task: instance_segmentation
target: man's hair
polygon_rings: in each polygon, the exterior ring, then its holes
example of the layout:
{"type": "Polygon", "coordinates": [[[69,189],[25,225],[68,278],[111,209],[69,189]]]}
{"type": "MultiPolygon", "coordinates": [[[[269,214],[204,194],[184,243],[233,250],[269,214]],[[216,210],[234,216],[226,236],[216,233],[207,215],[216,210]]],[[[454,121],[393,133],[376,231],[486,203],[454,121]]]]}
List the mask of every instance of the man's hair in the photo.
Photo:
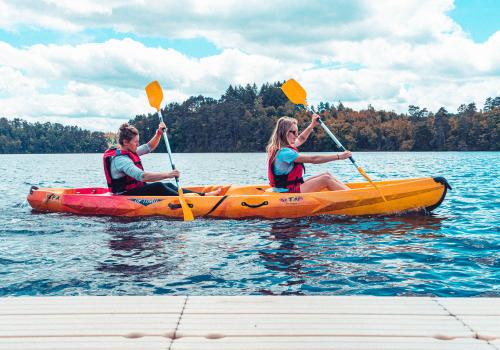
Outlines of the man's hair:
{"type": "Polygon", "coordinates": [[[119,131],[119,135],[118,140],[119,144],[123,146],[123,141],[126,140],[129,142],[131,140],[137,135],[139,134],[138,130],[133,126],[128,124],[129,123],[125,123],[120,126],[119,131]]]}

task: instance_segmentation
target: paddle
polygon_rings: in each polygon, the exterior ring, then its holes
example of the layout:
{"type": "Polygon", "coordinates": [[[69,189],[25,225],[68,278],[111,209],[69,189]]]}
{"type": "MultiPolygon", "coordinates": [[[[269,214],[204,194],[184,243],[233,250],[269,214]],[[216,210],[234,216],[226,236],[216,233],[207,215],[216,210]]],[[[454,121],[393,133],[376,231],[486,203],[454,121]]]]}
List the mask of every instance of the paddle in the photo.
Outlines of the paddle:
{"type": "MultiPolygon", "coordinates": [[[[281,87],[282,90],[291,102],[297,105],[301,105],[307,110],[308,105],[306,100],[307,94],[305,90],[297,81],[293,79],[288,79],[281,87]]],[[[358,166],[352,156],[349,158],[352,163],[363,177],[374,187],[375,187],[385,202],[387,202],[386,198],[383,195],[378,187],[370,178],[362,168],[358,166]]],[[[318,121],[325,131],[336,144],[342,151],[347,151],[344,147],[340,142],[319,117],[318,121]]]]}
{"type": "MultiPolygon", "coordinates": [[[[154,81],[149,84],[145,88],[148,98],[151,107],[156,108],[157,112],[160,122],[163,122],[160,107],[163,97],[163,92],[161,87],[157,81],[154,81]]],[[[179,200],[182,208],[185,221],[190,221],[194,220],[193,214],[189,206],[185,200],[183,192],[181,187],[179,183],[178,177],[175,177],[176,184],[178,188],[179,200]]],[[[163,134],[172,170],[175,170],[175,166],[172,160],[171,151],[166,131],[163,129],[163,134]]]]}

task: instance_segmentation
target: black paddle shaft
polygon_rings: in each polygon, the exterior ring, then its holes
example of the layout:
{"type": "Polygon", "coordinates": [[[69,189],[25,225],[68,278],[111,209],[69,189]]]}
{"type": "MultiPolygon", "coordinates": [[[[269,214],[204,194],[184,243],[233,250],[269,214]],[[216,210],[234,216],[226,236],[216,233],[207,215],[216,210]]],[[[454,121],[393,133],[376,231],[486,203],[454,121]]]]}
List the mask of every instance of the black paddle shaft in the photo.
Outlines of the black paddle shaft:
{"type": "MultiPolygon", "coordinates": [[[[318,118],[318,121],[325,131],[336,144],[344,153],[346,150],[345,148],[335,136],[329,129],[322,120],[321,118],[318,118]]],[[[348,159],[357,167],[358,167],[355,161],[352,156],[348,159]]]]}
{"type": "MultiPolygon", "coordinates": [[[[165,128],[162,131],[164,138],[164,139],[168,154],[172,170],[175,170],[176,169],[172,159],[170,146],[165,128]]],[[[158,115],[160,122],[164,123],[163,122],[163,120],[160,109],[159,111],[158,109],[157,114],[158,115]]],[[[175,177],[175,179],[177,187],[179,187],[179,182],[178,177],[175,177]]]]}

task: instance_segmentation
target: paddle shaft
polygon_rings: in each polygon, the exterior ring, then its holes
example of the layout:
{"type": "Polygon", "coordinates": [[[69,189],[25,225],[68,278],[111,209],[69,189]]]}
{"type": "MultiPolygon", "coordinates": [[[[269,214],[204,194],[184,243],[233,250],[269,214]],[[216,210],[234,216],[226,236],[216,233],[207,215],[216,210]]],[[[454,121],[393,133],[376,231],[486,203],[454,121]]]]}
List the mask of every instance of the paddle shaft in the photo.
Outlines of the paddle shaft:
{"type": "MultiPolygon", "coordinates": [[[[175,166],[172,159],[171,153],[171,149],[169,143],[167,134],[165,130],[165,128],[162,133],[163,133],[164,139],[168,154],[172,170],[175,170],[175,166]]],[[[163,119],[160,111],[158,110],[157,112],[160,122],[163,123],[163,119]]],[[[179,189],[179,182],[178,177],[175,177],[176,184],[179,189]]]]}
{"type": "MultiPolygon", "coordinates": [[[[344,153],[346,150],[345,148],[335,136],[324,123],[321,119],[320,117],[318,120],[320,124],[324,130],[336,144],[344,153]]],[[[353,157],[352,156],[348,158],[357,169],[358,167],[353,157]]]]}
{"type": "MultiPolygon", "coordinates": [[[[357,165],[353,157],[352,156],[348,158],[356,168],[361,175],[376,189],[379,193],[384,202],[388,202],[378,187],[371,179],[362,168],[357,165]]],[[[345,152],[346,150],[345,148],[319,117],[318,121],[322,127],[325,131],[341,150],[345,152]]]]}
{"type": "MultiPolygon", "coordinates": [[[[318,121],[324,130],[330,137],[340,149],[344,152],[347,150],[330,130],[322,120],[321,118],[318,118],[318,121]]],[[[355,161],[353,157],[352,156],[348,158],[357,169],[359,168],[355,161]]],[[[306,105],[306,110],[307,110],[313,113],[317,113],[311,107],[307,106],[306,105]]]]}

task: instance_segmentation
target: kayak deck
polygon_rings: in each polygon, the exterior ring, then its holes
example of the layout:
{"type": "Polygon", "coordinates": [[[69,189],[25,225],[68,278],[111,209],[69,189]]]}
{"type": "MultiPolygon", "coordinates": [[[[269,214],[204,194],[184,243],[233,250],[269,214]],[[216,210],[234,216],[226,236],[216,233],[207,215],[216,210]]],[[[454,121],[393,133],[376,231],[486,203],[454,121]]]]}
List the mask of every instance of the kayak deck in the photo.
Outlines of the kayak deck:
{"type": "MultiPolygon", "coordinates": [[[[258,217],[267,218],[293,218],[320,215],[345,215],[349,216],[394,214],[403,212],[420,211],[428,212],[439,206],[446,196],[447,190],[451,188],[443,177],[432,178],[421,178],[390,180],[375,182],[387,201],[382,198],[377,190],[370,183],[347,183],[350,190],[336,191],[325,191],[310,193],[277,193],[269,191],[269,185],[192,186],[185,188],[199,192],[208,192],[222,186],[221,194],[217,196],[200,196],[186,193],[185,198],[195,217],[238,218],[258,217]]],[[[178,196],[130,196],[114,195],[105,188],[42,188],[32,187],[28,196],[28,202],[36,211],[63,212],[86,215],[135,216],[152,216],[156,215],[181,219],[183,215],[178,196]]]]}

